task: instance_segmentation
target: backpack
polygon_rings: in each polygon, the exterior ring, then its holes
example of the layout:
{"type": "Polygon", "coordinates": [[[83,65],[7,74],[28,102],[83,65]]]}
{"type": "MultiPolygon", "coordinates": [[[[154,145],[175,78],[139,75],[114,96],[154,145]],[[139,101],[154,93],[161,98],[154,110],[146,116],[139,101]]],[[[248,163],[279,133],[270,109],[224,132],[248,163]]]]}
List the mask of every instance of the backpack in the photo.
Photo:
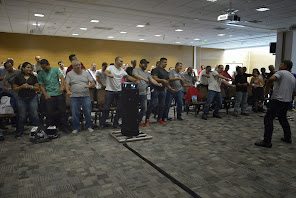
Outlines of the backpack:
{"type": "Polygon", "coordinates": [[[34,143],[40,143],[47,142],[51,141],[51,140],[45,132],[40,127],[36,127],[36,126],[32,128],[29,135],[30,141],[34,143]]]}

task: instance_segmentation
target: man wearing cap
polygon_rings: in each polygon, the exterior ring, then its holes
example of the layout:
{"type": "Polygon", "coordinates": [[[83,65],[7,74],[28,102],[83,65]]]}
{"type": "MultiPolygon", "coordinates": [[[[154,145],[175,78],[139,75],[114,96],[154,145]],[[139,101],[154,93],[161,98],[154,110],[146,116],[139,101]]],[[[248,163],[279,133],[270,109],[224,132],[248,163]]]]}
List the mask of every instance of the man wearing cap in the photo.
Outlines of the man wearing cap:
{"type": "Polygon", "coordinates": [[[146,72],[147,66],[149,63],[146,59],[142,59],[140,62],[139,67],[141,68],[137,68],[133,69],[133,75],[136,79],[140,80],[140,82],[138,86],[139,90],[139,100],[141,111],[140,109],[139,118],[139,122],[140,126],[145,126],[144,122],[143,124],[142,121],[143,117],[146,112],[147,108],[147,90],[149,82],[150,82],[156,86],[157,86],[161,87],[162,85],[163,84],[159,83],[151,77],[151,75],[146,72]]]}
{"type": "Polygon", "coordinates": [[[117,109],[116,114],[114,118],[113,127],[116,128],[120,128],[118,121],[119,120],[119,116],[121,113],[121,92],[122,88],[121,84],[122,80],[124,77],[133,82],[139,83],[137,82],[140,82],[136,79],[130,76],[121,68],[123,64],[123,59],[120,57],[116,57],[115,60],[115,65],[112,65],[108,66],[104,73],[107,77],[106,84],[105,104],[104,109],[100,123],[100,128],[104,128],[105,127],[106,119],[108,118],[109,112],[110,107],[113,102],[114,98],[115,100],[117,105],[117,109]]]}

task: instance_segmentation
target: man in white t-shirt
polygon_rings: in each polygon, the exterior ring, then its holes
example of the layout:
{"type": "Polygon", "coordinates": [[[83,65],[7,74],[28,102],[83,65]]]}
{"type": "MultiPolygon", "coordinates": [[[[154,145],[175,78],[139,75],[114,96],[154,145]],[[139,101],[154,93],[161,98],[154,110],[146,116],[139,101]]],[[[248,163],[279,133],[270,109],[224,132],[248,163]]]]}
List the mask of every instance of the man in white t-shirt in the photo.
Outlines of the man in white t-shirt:
{"type": "Polygon", "coordinates": [[[98,89],[105,89],[106,87],[106,82],[107,78],[105,74],[104,73],[108,65],[106,62],[103,62],[102,65],[102,69],[98,70],[96,74],[96,80],[98,84],[98,89]]]}
{"type": "Polygon", "coordinates": [[[115,100],[117,105],[117,109],[116,114],[114,118],[113,127],[116,128],[120,128],[118,121],[119,120],[119,116],[121,113],[121,89],[122,91],[121,83],[123,78],[127,78],[130,81],[138,83],[140,82],[134,78],[130,76],[121,68],[123,64],[123,59],[120,57],[116,57],[115,60],[115,65],[112,65],[108,66],[104,73],[107,77],[106,84],[105,104],[104,109],[100,123],[100,127],[102,128],[105,126],[106,120],[109,114],[109,110],[112,103],[115,98],[115,100]]]}
{"type": "Polygon", "coordinates": [[[216,70],[211,72],[208,74],[204,74],[208,79],[208,96],[206,105],[204,107],[204,111],[202,117],[202,119],[207,120],[209,109],[209,108],[215,98],[216,102],[216,104],[215,109],[213,113],[213,117],[217,118],[221,118],[221,117],[218,113],[222,104],[222,99],[221,90],[220,85],[221,87],[221,82],[225,83],[228,87],[229,86],[235,87],[235,85],[232,85],[227,82],[228,81],[232,80],[228,78],[227,78],[222,75],[221,74],[224,68],[223,65],[219,65],[217,68],[217,72],[216,70]]]}
{"type": "Polygon", "coordinates": [[[60,72],[63,74],[64,78],[66,77],[66,72],[68,68],[69,67],[64,67],[64,65],[63,61],[59,61],[58,64],[60,72]]]}
{"type": "Polygon", "coordinates": [[[97,90],[99,86],[99,85],[97,81],[96,80],[96,74],[97,72],[96,67],[96,63],[92,63],[91,66],[91,68],[89,69],[87,69],[87,71],[91,76],[93,80],[95,82],[95,86],[97,90]]]}
{"type": "Polygon", "coordinates": [[[211,69],[211,66],[206,66],[206,68],[200,72],[199,78],[200,84],[200,86],[203,86],[207,88],[208,86],[208,78],[205,76],[210,73],[211,69]]]}

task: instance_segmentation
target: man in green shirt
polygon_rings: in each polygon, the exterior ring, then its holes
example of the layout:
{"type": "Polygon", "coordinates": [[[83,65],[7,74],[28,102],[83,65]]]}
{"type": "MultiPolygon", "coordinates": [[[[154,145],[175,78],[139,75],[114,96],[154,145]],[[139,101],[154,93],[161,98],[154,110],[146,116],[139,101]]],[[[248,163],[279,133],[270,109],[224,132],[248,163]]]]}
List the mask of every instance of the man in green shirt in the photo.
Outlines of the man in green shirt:
{"type": "Polygon", "coordinates": [[[56,126],[66,133],[70,132],[67,126],[66,108],[65,97],[63,93],[64,89],[64,79],[63,74],[58,70],[60,69],[53,67],[52,69],[47,59],[42,59],[40,63],[43,70],[38,73],[38,82],[40,85],[40,89],[42,93],[41,99],[43,99],[45,105],[46,119],[46,126],[56,126]]]}

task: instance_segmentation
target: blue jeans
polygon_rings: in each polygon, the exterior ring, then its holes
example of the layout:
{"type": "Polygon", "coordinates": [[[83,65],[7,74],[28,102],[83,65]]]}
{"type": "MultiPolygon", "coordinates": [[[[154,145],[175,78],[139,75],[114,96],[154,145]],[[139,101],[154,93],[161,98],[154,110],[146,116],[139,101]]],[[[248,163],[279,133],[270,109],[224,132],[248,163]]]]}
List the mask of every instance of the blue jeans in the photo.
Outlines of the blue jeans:
{"type": "Polygon", "coordinates": [[[204,107],[204,113],[203,113],[206,117],[208,114],[210,105],[211,105],[214,99],[216,102],[216,104],[215,109],[213,114],[218,114],[219,111],[221,107],[222,103],[222,99],[221,92],[211,91],[213,90],[208,90],[208,96],[206,105],[204,107]]]}
{"type": "Polygon", "coordinates": [[[116,114],[114,118],[113,126],[115,127],[119,125],[118,120],[119,122],[119,117],[121,114],[121,92],[115,91],[106,91],[105,98],[105,102],[104,109],[101,120],[100,125],[104,127],[109,114],[109,110],[114,99],[115,99],[117,106],[116,114]]]}
{"type": "Polygon", "coordinates": [[[149,119],[153,109],[157,102],[157,98],[158,100],[158,120],[162,118],[163,116],[164,109],[165,105],[166,91],[164,90],[159,91],[155,89],[154,90],[151,94],[151,98],[146,114],[146,119],[149,119]]]}
{"type": "Polygon", "coordinates": [[[147,95],[139,95],[139,100],[141,111],[140,109],[139,118],[139,122],[142,122],[143,117],[147,110],[147,95]]]}
{"type": "Polygon", "coordinates": [[[19,116],[18,125],[19,130],[18,133],[22,133],[24,131],[24,127],[27,117],[27,111],[29,110],[33,123],[35,126],[39,126],[40,124],[40,123],[37,110],[38,110],[38,103],[37,96],[33,97],[35,98],[27,98],[29,99],[19,97],[18,100],[18,112],[19,116]]]}
{"type": "Polygon", "coordinates": [[[238,113],[240,106],[241,104],[241,111],[242,113],[246,113],[248,104],[247,101],[248,97],[248,93],[247,92],[243,92],[239,91],[240,92],[236,92],[235,104],[234,108],[234,112],[237,113],[238,113]]]}
{"type": "Polygon", "coordinates": [[[174,92],[167,91],[165,105],[166,103],[165,110],[165,111],[163,119],[167,119],[168,118],[169,110],[171,106],[172,100],[174,98],[176,102],[177,114],[177,118],[181,118],[182,116],[182,107],[183,93],[182,91],[174,92]]]}
{"type": "Polygon", "coordinates": [[[79,131],[80,129],[80,116],[81,108],[82,106],[82,111],[85,117],[86,125],[85,129],[91,128],[92,123],[91,120],[91,114],[92,106],[90,98],[90,96],[85,96],[87,97],[70,97],[70,107],[72,115],[72,121],[73,129],[79,131]]]}

